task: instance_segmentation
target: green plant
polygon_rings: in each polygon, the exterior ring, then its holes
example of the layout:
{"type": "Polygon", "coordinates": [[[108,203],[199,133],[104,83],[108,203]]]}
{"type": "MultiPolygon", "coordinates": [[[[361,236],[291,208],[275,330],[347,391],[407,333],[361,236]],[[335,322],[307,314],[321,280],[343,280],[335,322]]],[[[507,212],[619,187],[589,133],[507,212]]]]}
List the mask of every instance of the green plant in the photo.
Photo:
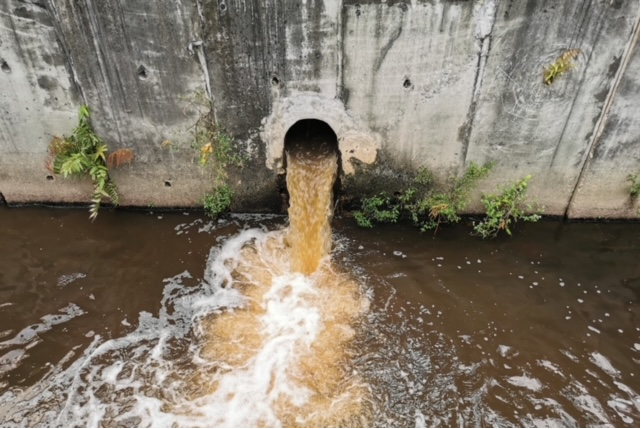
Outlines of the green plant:
{"type": "MultiPolygon", "coordinates": [[[[64,177],[73,176],[89,176],[93,182],[94,189],[90,209],[90,219],[94,220],[97,216],[103,198],[108,198],[115,205],[119,205],[119,197],[117,187],[109,175],[107,154],[109,149],[95,133],[90,123],[90,109],[84,105],[79,108],[79,123],[70,136],[54,137],[49,146],[49,154],[48,167],[55,174],[60,174],[64,177]]],[[[130,163],[133,158],[133,152],[127,149],[114,152],[109,157],[110,162],[118,166],[124,163],[130,163]]]]}
{"type": "Polygon", "coordinates": [[[382,193],[371,197],[365,198],[361,200],[361,210],[354,213],[357,224],[362,227],[373,227],[372,220],[381,223],[393,223],[397,222],[400,214],[400,204],[392,202],[391,198],[382,193]]]}
{"type": "MultiPolygon", "coordinates": [[[[247,159],[238,152],[233,138],[220,129],[215,117],[212,102],[203,91],[196,91],[187,101],[187,107],[196,110],[198,117],[197,121],[190,127],[191,141],[190,146],[197,156],[198,164],[203,170],[207,169],[213,175],[213,194],[206,194],[203,198],[204,208],[210,216],[217,217],[230,207],[233,194],[227,183],[229,166],[243,167],[247,159]]],[[[173,144],[169,141],[164,141],[161,146],[172,149],[173,144]]]]}
{"type": "MultiPolygon", "coordinates": [[[[405,204],[408,208],[414,223],[419,226],[422,232],[433,230],[435,234],[442,223],[456,223],[460,221],[459,213],[464,210],[469,202],[467,198],[468,194],[478,181],[486,177],[493,167],[493,163],[491,163],[480,166],[472,161],[461,177],[455,179],[450,192],[437,192],[430,190],[427,192],[422,192],[422,196],[413,203],[405,204]]],[[[420,181],[415,181],[415,185],[430,185],[431,177],[429,181],[424,180],[427,176],[423,173],[420,181]]],[[[420,191],[413,192],[420,195],[420,191]]]]}
{"type": "Polygon", "coordinates": [[[484,238],[490,238],[495,237],[502,229],[511,236],[510,224],[519,220],[533,222],[537,221],[541,218],[540,214],[541,210],[534,210],[531,205],[523,206],[526,197],[526,193],[531,176],[529,175],[519,180],[511,186],[506,187],[497,195],[483,195],[482,201],[486,211],[486,217],[479,223],[474,222],[474,233],[484,238]]]}
{"type": "Polygon", "coordinates": [[[211,193],[205,194],[202,201],[206,214],[215,219],[219,217],[222,214],[229,210],[233,197],[233,193],[230,187],[226,185],[219,185],[221,186],[214,187],[211,193]]]}
{"type": "Polygon", "coordinates": [[[629,191],[630,195],[633,199],[639,197],[640,193],[640,187],[639,174],[631,174],[627,176],[628,180],[630,183],[630,187],[629,191]]]}
{"type": "MultiPolygon", "coordinates": [[[[224,181],[227,176],[226,170],[228,166],[243,167],[246,161],[245,157],[240,155],[236,149],[233,138],[224,132],[219,126],[214,115],[213,104],[203,91],[196,91],[187,101],[187,109],[195,110],[198,117],[196,121],[189,129],[191,136],[190,147],[197,153],[198,163],[203,168],[208,166],[214,171],[216,178],[224,181]]],[[[162,143],[163,148],[171,148],[174,144],[168,140],[162,143]]]]}
{"type": "Polygon", "coordinates": [[[552,84],[555,79],[562,74],[563,74],[572,69],[574,66],[573,60],[577,58],[580,52],[580,49],[571,49],[567,50],[551,64],[546,68],[544,70],[544,83],[548,86],[552,84]]]}
{"type": "Polygon", "coordinates": [[[357,224],[363,227],[372,227],[374,222],[385,223],[394,223],[403,215],[409,217],[423,232],[431,230],[437,231],[440,224],[445,223],[457,223],[460,219],[459,213],[468,205],[467,195],[474,185],[481,179],[487,176],[492,168],[492,164],[480,166],[472,162],[461,177],[453,180],[452,189],[448,192],[436,192],[433,183],[433,176],[429,170],[425,168],[419,169],[407,188],[396,198],[392,198],[383,193],[361,200],[361,210],[354,213],[357,224]]]}
{"type": "Polygon", "coordinates": [[[441,223],[456,223],[461,219],[457,212],[457,206],[456,202],[452,200],[451,196],[445,193],[438,193],[427,196],[411,207],[410,212],[414,223],[419,227],[422,232],[433,230],[437,232],[438,228],[441,223]]]}

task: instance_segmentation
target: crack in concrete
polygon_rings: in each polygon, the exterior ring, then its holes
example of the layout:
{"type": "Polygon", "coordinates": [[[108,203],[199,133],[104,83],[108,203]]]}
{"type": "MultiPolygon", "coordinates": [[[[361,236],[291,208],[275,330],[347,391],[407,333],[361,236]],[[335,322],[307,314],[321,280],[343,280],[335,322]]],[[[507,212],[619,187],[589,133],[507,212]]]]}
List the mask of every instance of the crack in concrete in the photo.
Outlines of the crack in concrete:
{"type": "Polygon", "coordinates": [[[69,73],[70,81],[77,92],[78,96],[82,99],[83,104],[87,104],[86,98],[82,86],[77,77],[74,65],[73,60],[70,54],[70,49],[61,26],[62,20],[59,15],[60,15],[54,0],[47,0],[46,7],[47,12],[50,16],[54,25],[54,31],[56,35],[56,40],[62,52],[66,70],[69,73]]]}
{"type": "Polygon", "coordinates": [[[477,104],[480,94],[488,58],[491,48],[491,40],[498,9],[496,2],[490,1],[484,7],[477,22],[476,37],[478,45],[478,54],[472,94],[470,105],[468,112],[463,135],[463,143],[460,156],[461,162],[460,168],[464,169],[467,161],[467,157],[477,104]]]}
{"type": "Polygon", "coordinates": [[[343,36],[344,38],[343,17],[343,1],[339,0],[338,11],[336,18],[337,20],[337,44],[336,49],[337,53],[336,70],[337,75],[336,86],[336,92],[335,97],[340,99],[345,102],[343,98],[344,78],[344,43],[343,36]]]}
{"type": "Polygon", "coordinates": [[[207,63],[204,43],[206,32],[206,22],[204,14],[203,4],[203,0],[197,0],[196,4],[199,22],[200,32],[202,34],[196,34],[192,41],[189,44],[187,48],[191,56],[196,55],[200,65],[203,74],[203,78],[208,99],[211,101],[211,111],[215,124],[218,120],[217,117],[216,102],[214,94],[212,90],[210,77],[207,63]]]}

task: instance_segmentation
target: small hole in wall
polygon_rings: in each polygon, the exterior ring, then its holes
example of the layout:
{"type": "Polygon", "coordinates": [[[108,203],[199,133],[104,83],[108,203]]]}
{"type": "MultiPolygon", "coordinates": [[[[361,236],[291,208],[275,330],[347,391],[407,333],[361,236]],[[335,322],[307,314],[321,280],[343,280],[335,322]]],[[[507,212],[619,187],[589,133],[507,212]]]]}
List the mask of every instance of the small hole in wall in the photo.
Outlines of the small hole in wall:
{"type": "Polygon", "coordinates": [[[11,69],[8,64],[5,60],[2,60],[0,67],[4,73],[10,73],[11,71],[11,69]]]}
{"type": "Polygon", "coordinates": [[[167,187],[171,187],[172,185],[171,181],[170,180],[166,180],[165,182],[164,180],[164,186],[167,187]]]}
{"type": "Polygon", "coordinates": [[[147,69],[142,65],[140,65],[137,71],[137,75],[139,79],[146,79],[147,77],[147,69]]]}
{"type": "Polygon", "coordinates": [[[273,76],[271,80],[272,87],[273,86],[279,86],[280,82],[279,78],[277,76],[273,76]]]}
{"type": "Polygon", "coordinates": [[[411,88],[412,84],[411,80],[408,78],[406,78],[403,83],[403,87],[406,89],[407,89],[411,88]]]}
{"type": "Polygon", "coordinates": [[[47,175],[46,178],[46,180],[51,181],[55,180],[54,179],[54,176],[50,175],[47,175]]]}
{"type": "Polygon", "coordinates": [[[225,12],[227,8],[227,6],[225,2],[221,2],[219,6],[220,10],[223,12],[225,12]]]}

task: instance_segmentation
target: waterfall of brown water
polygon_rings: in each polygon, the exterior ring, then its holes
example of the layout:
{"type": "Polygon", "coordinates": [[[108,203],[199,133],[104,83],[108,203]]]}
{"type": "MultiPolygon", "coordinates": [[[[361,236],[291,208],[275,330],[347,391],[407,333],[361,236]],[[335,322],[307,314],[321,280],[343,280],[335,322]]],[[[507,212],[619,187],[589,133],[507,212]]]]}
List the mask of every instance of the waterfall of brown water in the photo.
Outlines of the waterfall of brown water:
{"type": "Polygon", "coordinates": [[[220,370],[198,395],[208,395],[215,398],[214,403],[221,404],[224,416],[215,417],[210,424],[226,426],[368,426],[367,389],[349,367],[349,345],[355,334],[354,325],[367,309],[370,302],[361,296],[358,285],[351,277],[337,271],[327,257],[331,249],[332,186],[336,177],[337,155],[323,146],[313,154],[295,145],[288,153],[288,188],[290,195],[290,225],[286,230],[272,232],[243,246],[234,261],[231,287],[242,292],[247,301],[245,307],[207,317],[203,323],[206,342],[201,355],[217,364],[220,370]]]}
{"type": "Polygon", "coordinates": [[[288,151],[287,156],[288,171],[287,178],[287,185],[290,195],[289,217],[290,221],[287,240],[291,250],[291,267],[293,271],[300,272],[307,275],[313,273],[318,267],[320,260],[330,252],[331,248],[332,187],[336,178],[337,164],[337,158],[334,153],[322,146],[313,153],[298,147],[294,147],[288,151]]]}

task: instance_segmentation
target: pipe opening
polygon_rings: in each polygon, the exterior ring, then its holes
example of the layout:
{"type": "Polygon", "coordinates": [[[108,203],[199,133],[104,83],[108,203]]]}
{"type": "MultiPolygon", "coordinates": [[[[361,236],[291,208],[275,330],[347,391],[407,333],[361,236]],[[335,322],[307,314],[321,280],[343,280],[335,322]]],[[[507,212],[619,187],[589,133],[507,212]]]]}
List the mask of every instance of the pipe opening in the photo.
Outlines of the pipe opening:
{"type": "MultiPolygon", "coordinates": [[[[287,170],[287,153],[294,153],[307,159],[311,160],[332,153],[336,154],[338,167],[336,178],[332,188],[333,193],[334,207],[341,189],[340,178],[343,172],[341,165],[341,154],[339,150],[337,136],[333,129],[326,122],[315,119],[300,120],[290,127],[285,135],[284,142],[284,154],[283,159],[285,174],[279,179],[279,185],[281,190],[286,182],[287,170]]],[[[283,207],[286,210],[288,206],[289,194],[285,186],[285,191],[283,207]]]]}

